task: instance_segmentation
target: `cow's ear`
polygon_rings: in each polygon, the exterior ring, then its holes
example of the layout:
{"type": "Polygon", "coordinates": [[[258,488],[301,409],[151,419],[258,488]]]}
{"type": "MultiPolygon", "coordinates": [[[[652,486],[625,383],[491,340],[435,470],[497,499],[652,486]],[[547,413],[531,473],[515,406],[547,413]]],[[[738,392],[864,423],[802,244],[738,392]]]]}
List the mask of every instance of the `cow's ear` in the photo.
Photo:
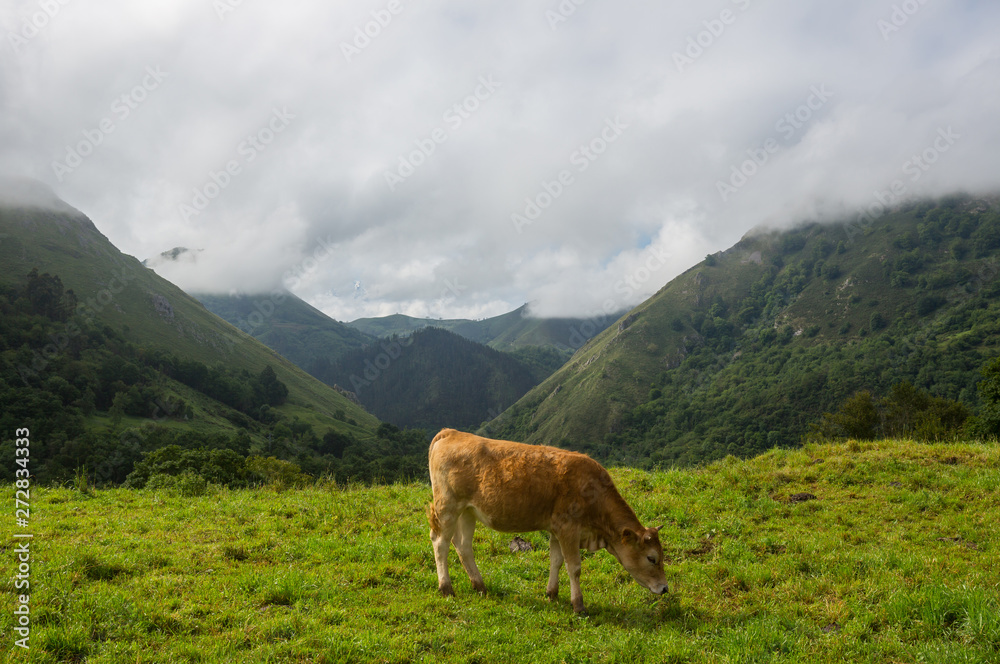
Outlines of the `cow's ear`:
{"type": "Polygon", "coordinates": [[[622,530],[622,539],[623,543],[629,544],[637,542],[639,539],[639,535],[634,531],[627,527],[622,530]]]}

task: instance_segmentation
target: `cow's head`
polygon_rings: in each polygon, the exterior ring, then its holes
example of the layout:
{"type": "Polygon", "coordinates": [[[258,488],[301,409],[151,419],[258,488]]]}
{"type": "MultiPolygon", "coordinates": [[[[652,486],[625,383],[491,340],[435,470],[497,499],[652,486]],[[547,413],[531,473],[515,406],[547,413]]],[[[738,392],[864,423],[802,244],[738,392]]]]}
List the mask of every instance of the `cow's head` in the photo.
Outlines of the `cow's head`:
{"type": "Polygon", "coordinates": [[[612,552],[635,580],[655,594],[666,594],[668,589],[664,571],[662,546],[658,537],[660,527],[648,528],[638,531],[626,527],[621,531],[619,540],[615,545],[612,552]]]}

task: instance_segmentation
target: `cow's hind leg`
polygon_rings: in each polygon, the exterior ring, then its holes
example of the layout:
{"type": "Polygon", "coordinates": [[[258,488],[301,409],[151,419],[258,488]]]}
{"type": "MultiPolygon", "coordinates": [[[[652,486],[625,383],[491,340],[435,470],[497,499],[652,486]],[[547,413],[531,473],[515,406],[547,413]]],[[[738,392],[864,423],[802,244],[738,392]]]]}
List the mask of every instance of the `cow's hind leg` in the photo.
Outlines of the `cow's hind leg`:
{"type": "Polygon", "coordinates": [[[453,539],[462,564],[466,571],[475,590],[485,595],[486,589],[482,576],[475,563],[473,548],[473,537],[476,525],[476,518],[472,509],[467,509],[458,517],[456,530],[453,539]]]}
{"type": "Polygon", "coordinates": [[[428,505],[427,513],[430,526],[430,536],[433,546],[440,593],[444,596],[452,596],[454,593],[448,569],[448,555],[451,542],[457,525],[455,516],[437,510],[435,504],[428,505]]]}
{"type": "Polygon", "coordinates": [[[559,571],[564,559],[559,541],[554,534],[550,533],[549,545],[550,565],[550,571],[546,594],[550,600],[554,600],[558,597],[559,575],[559,571]]]}

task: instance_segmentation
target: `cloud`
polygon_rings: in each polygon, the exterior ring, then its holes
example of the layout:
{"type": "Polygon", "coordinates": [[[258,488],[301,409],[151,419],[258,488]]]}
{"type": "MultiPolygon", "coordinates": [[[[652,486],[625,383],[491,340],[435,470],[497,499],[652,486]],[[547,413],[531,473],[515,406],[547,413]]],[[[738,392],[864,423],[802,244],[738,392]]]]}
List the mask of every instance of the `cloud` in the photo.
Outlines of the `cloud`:
{"type": "Polygon", "coordinates": [[[76,213],[77,211],[63,202],[50,187],[39,181],[31,178],[0,175],[0,205],[16,208],[37,208],[62,212],[76,213]]]}
{"type": "Polygon", "coordinates": [[[100,0],[85,4],[67,3],[42,18],[37,1],[15,2],[0,18],[4,55],[0,62],[0,173],[38,178],[87,215],[123,250],[144,259],[179,245],[199,251],[195,262],[161,267],[166,276],[188,290],[267,290],[284,285],[340,320],[399,312],[431,317],[479,317],[503,313],[527,301],[545,315],[590,315],[611,305],[633,306],[708,253],[726,248],[752,227],[836,217],[870,205],[900,183],[906,196],[1000,190],[1000,84],[1000,5],[980,1],[795,3],[791,0],[726,0],[684,5],[582,3],[485,2],[467,6],[444,1],[270,4],[176,0],[126,5],[100,0]]]}

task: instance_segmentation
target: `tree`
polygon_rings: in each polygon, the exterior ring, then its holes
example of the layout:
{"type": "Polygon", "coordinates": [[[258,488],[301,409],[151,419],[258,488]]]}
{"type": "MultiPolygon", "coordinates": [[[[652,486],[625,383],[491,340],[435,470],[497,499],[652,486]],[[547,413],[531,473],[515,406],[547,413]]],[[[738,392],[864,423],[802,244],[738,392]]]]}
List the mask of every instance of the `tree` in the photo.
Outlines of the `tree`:
{"type": "Polygon", "coordinates": [[[972,435],[981,438],[1000,438],[1000,357],[997,357],[981,369],[982,376],[977,388],[981,403],[979,414],[970,421],[969,431],[972,435]]]}
{"type": "Polygon", "coordinates": [[[112,405],[108,412],[110,417],[112,430],[117,430],[121,425],[128,399],[126,392],[117,392],[113,399],[112,405]]]}
{"type": "Polygon", "coordinates": [[[960,430],[969,415],[968,409],[959,402],[931,395],[906,381],[894,384],[888,396],[876,398],[868,391],[859,392],[842,404],[836,413],[824,413],[820,424],[812,426],[813,431],[824,437],[869,439],[899,437],[911,437],[921,440],[941,440],[953,435],[960,430]]]}
{"type": "Polygon", "coordinates": [[[261,372],[257,378],[257,382],[261,396],[266,404],[274,406],[280,405],[285,402],[288,396],[288,387],[278,379],[276,374],[269,364],[261,372]]]}
{"type": "Polygon", "coordinates": [[[322,454],[330,454],[341,459],[346,448],[354,442],[351,438],[334,430],[330,430],[323,436],[322,443],[317,450],[322,454]]]}
{"type": "Polygon", "coordinates": [[[845,437],[867,440],[875,438],[880,422],[880,418],[872,392],[865,390],[857,393],[842,404],[839,410],[834,414],[824,413],[823,418],[831,424],[834,431],[839,430],[845,437]]]}
{"type": "Polygon", "coordinates": [[[77,303],[75,294],[71,291],[65,292],[60,278],[46,273],[39,275],[37,268],[33,268],[27,276],[28,281],[24,289],[24,296],[30,307],[31,312],[53,320],[65,322],[74,311],[77,303]]]}
{"type": "Polygon", "coordinates": [[[237,452],[227,449],[208,449],[201,447],[193,449],[185,449],[177,445],[170,445],[147,453],[142,460],[135,464],[133,471],[128,475],[125,485],[130,487],[143,488],[152,476],[159,475],[178,476],[187,473],[202,477],[208,482],[234,487],[244,486],[248,478],[246,459],[237,452]]]}

